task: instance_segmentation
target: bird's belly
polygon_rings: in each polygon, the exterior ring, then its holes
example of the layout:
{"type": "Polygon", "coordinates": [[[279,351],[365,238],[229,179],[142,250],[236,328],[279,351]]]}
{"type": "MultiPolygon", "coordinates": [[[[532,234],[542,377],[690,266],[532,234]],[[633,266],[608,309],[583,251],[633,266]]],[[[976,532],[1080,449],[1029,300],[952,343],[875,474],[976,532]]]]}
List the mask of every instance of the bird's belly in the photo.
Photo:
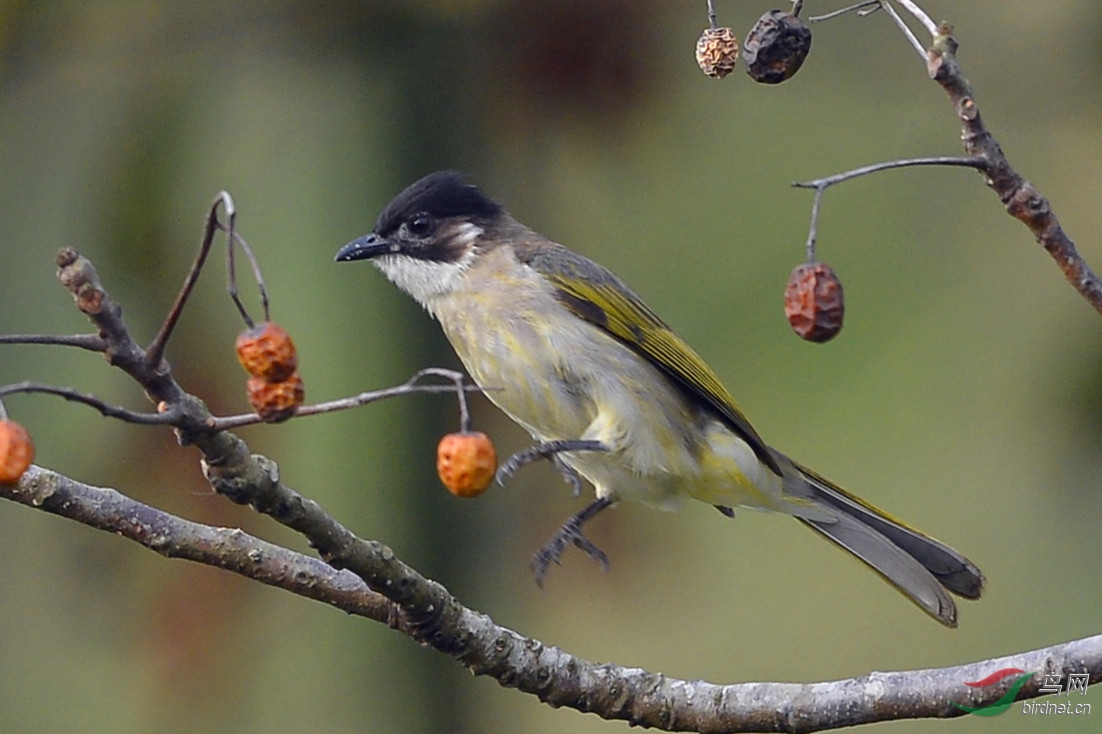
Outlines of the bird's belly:
{"type": "Polygon", "coordinates": [[[561,459],[594,485],[597,495],[640,502],[672,510],[691,497],[715,504],[770,506],[756,485],[769,479],[748,445],[685,396],[667,377],[642,357],[602,331],[566,313],[557,318],[524,318],[525,308],[518,307],[506,315],[468,306],[465,310],[446,310],[465,314],[461,320],[440,319],[445,332],[470,375],[492,401],[539,441],[597,440],[609,451],[578,451],[561,453],[561,459]]]}
{"type": "Polygon", "coordinates": [[[500,321],[496,330],[473,324],[469,314],[462,324],[444,329],[469,373],[485,391],[486,396],[539,441],[572,440],[597,440],[610,450],[565,452],[559,457],[593,484],[599,494],[664,506],[677,505],[683,496],[682,479],[695,473],[695,460],[690,449],[693,437],[676,430],[668,414],[678,416],[678,423],[686,423],[690,412],[684,398],[655,369],[624,346],[585,324],[579,322],[580,335],[561,328],[552,333],[525,320],[500,321]]]}

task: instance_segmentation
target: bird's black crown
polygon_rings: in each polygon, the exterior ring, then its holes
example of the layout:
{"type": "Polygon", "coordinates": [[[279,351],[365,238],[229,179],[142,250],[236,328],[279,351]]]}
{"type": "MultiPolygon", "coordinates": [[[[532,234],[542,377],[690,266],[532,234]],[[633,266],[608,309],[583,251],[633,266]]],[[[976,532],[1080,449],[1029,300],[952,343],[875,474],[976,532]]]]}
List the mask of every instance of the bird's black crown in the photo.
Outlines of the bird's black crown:
{"type": "Polygon", "coordinates": [[[440,171],[428,175],[409,186],[392,200],[379,215],[373,231],[383,236],[391,234],[405,221],[418,214],[428,214],[438,219],[461,216],[476,220],[488,220],[500,215],[503,210],[502,206],[488,197],[476,186],[466,183],[466,175],[456,171],[440,171]]]}

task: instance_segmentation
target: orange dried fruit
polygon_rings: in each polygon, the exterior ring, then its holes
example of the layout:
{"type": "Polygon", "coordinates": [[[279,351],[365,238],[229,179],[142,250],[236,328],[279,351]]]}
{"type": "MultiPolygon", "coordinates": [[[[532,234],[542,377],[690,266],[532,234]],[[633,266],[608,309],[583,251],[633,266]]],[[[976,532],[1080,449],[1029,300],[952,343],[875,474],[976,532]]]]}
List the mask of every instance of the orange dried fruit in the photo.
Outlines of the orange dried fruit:
{"type": "Polygon", "coordinates": [[[298,373],[294,372],[287,379],[275,382],[254,376],[247,380],[247,389],[249,402],[264,422],[274,423],[286,420],[293,416],[304,400],[304,384],[298,373]]]}
{"type": "Polygon", "coordinates": [[[493,444],[485,434],[480,432],[459,432],[445,435],[438,444],[437,455],[437,471],[442,482],[451,493],[459,497],[470,498],[479,496],[489,487],[494,478],[497,466],[497,457],[493,444]]]}
{"type": "Polygon", "coordinates": [[[35,453],[33,443],[27,431],[18,423],[8,420],[0,420],[0,483],[10,484],[18,481],[23,474],[33,461],[35,453]]]}
{"type": "Polygon", "coordinates": [[[251,376],[274,382],[280,382],[288,379],[297,370],[297,355],[295,347],[287,331],[273,322],[264,321],[242,332],[236,339],[235,346],[239,362],[251,376]]]}

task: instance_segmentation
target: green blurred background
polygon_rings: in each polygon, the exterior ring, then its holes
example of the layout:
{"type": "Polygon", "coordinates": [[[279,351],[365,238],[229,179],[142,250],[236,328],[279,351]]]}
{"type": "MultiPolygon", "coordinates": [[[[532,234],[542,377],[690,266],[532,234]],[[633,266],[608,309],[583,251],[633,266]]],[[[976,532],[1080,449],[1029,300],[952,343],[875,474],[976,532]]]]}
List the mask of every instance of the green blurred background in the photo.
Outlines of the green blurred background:
{"type": "MultiPolygon", "coordinates": [[[[770,443],[969,554],[989,576],[986,599],[962,605],[960,630],[942,630],[864,568],[787,518],[743,512],[732,522],[704,505],[673,514],[623,506],[592,523],[590,536],[612,556],[610,574],[571,551],[541,592],[528,574],[529,556],[580,506],[549,467],[533,468],[474,502],[452,498],[434,477],[435,440],[456,426],[455,400],[424,395],[241,433],[254,448],[279,460],[284,480],[501,623],[586,658],[714,681],[808,681],[962,663],[1100,632],[1102,322],[971,170],[897,170],[831,190],[825,198],[819,252],[842,276],[849,308],[842,336],[824,347],[801,342],[789,331],[780,307],[787,274],[801,259],[812,195],[788,184],[891,157],[959,153],[959,129],[942,94],[884,14],[817,24],[811,57],[798,76],[779,88],[756,86],[741,72],[717,82],[697,71],[692,48],[706,22],[704,2],[559,0],[555,2],[0,2],[0,332],[78,333],[89,328],[53,275],[53,252],[71,244],[93,259],[141,341],[153,334],[192,260],[208,204],[221,188],[236,198],[239,229],[258,252],[273,298],[273,317],[293,332],[311,401],[397,384],[421,366],[456,364],[433,323],[368,265],[334,265],[335,249],[369,229],[380,207],[409,182],[435,168],[460,167],[528,224],[615,269],[708,359],[770,443]]],[[[214,570],[161,558],[122,540],[12,504],[0,506],[0,730],[16,732],[607,732],[626,726],[544,706],[378,625],[214,570]]],[[[962,60],[986,119],[1016,167],[1046,194],[1088,260],[1101,269],[1102,10],[1093,0],[930,2],[926,9],[957,24],[962,60]]],[[[193,450],[178,448],[169,432],[124,425],[51,397],[13,396],[6,406],[37,438],[38,463],[202,521],[238,527],[303,549],[295,535],[210,493],[193,450]]],[[[179,379],[223,415],[247,409],[232,344],[240,325],[215,258],[167,353],[179,379]]],[[[0,348],[0,383],[31,379],[76,387],[133,408],[148,409],[139,390],[94,354],[28,346],[0,348]]],[[[1095,715],[1043,723],[1015,708],[998,720],[896,723],[890,730],[1097,731],[1102,695],[1088,691],[1095,715]]],[[[482,399],[475,420],[507,454],[527,441],[482,399]]],[[[720,19],[742,37],[767,5],[720,1],[720,19]]],[[[839,6],[809,1],[811,15],[839,6]]]]}

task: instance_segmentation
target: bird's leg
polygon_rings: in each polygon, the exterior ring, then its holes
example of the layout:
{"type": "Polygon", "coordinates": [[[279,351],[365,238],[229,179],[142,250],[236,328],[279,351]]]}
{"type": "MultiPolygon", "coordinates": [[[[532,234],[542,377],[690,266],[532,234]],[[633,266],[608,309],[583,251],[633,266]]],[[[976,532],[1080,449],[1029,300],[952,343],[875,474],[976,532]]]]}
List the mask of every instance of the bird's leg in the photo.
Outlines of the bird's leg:
{"type": "Polygon", "coordinates": [[[578,473],[562,461],[558,454],[567,451],[607,451],[608,447],[600,441],[575,439],[577,440],[561,440],[541,442],[514,454],[501,464],[496,473],[495,479],[499,485],[504,485],[505,480],[511,478],[521,467],[541,459],[549,458],[559,470],[567,483],[571,486],[574,496],[579,496],[581,491],[581,479],[578,473]]]}
{"type": "Polygon", "coordinates": [[[608,556],[581,533],[582,525],[600,512],[613,504],[613,500],[607,496],[598,498],[588,505],[562,525],[554,537],[535,554],[531,563],[537,585],[542,587],[545,574],[551,562],[558,564],[563,552],[572,544],[586,553],[600,564],[604,572],[609,568],[608,556]]]}
{"type": "MultiPolygon", "coordinates": [[[[571,545],[578,547],[601,565],[606,572],[609,565],[608,556],[582,534],[581,527],[588,520],[613,503],[609,497],[597,499],[564,523],[554,537],[535,554],[531,564],[537,584],[542,587],[543,579],[551,562],[559,563],[562,553],[571,545]]],[[[609,451],[608,446],[597,440],[574,439],[541,442],[514,454],[499,466],[495,479],[500,484],[512,477],[521,467],[541,459],[550,459],[571,487],[575,497],[580,495],[582,487],[581,478],[578,472],[561,458],[560,454],[567,451],[609,451]]]]}

